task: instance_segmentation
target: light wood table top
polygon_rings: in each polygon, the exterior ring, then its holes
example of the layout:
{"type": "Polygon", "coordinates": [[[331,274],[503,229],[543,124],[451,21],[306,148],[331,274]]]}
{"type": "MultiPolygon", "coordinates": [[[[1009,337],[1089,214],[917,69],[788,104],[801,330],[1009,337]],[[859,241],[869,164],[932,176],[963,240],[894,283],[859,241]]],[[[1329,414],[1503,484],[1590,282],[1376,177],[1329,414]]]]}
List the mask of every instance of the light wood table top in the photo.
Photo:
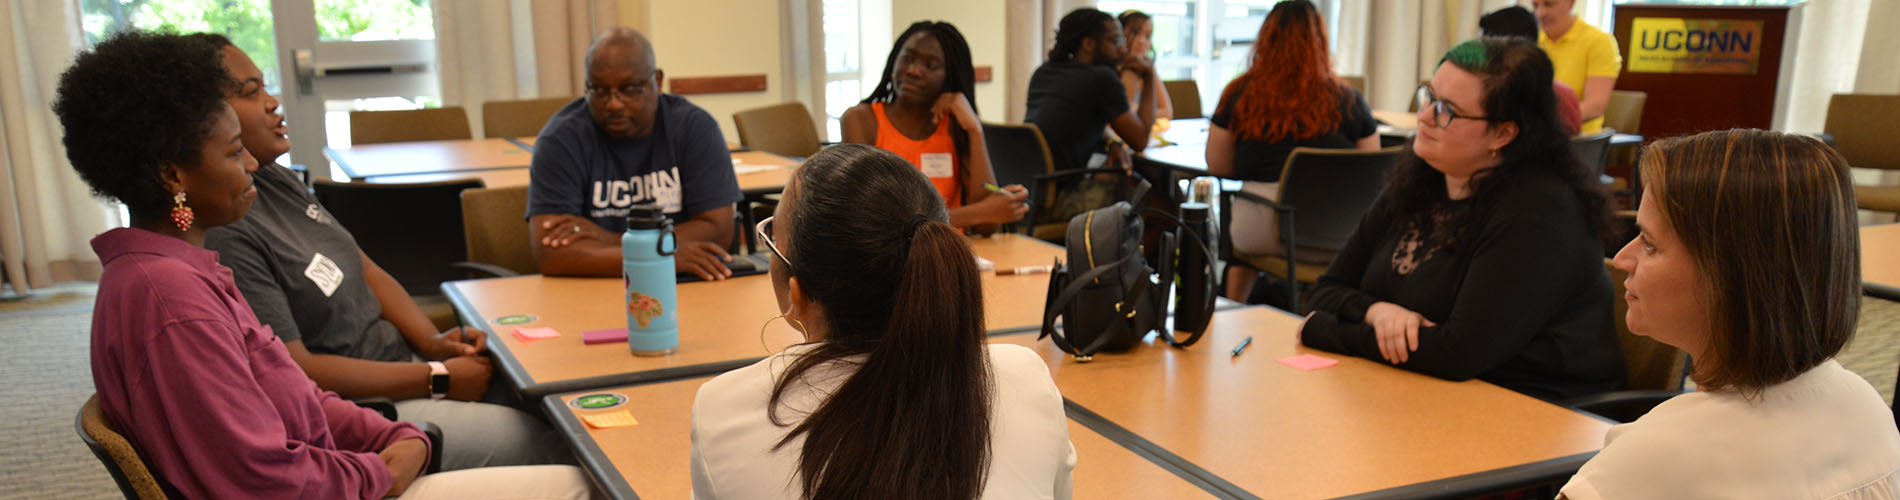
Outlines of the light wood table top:
{"type": "Polygon", "coordinates": [[[748,194],[766,194],[780,192],[789,181],[792,173],[802,162],[794,159],[762,151],[739,151],[731,153],[734,163],[734,168],[739,170],[738,183],[742,191],[748,194]]]}
{"type": "Polygon", "coordinates": [[[376,184],[390,184],[419,183],[469,179],[480,179],[487,188],[526,186],[530,182],[530,168],[512,168],[510,169],[488,170],[465,172],[397,175],[372,177],[361,181],[376,184]]]}
{"type": "MultiPolygon", "coordinates": [[[[735,176],[742,191],[749,193],[771,193],[781,191],[799,164],[796,160],[764,152],[749,151],[732,153],[735,169],[746,169],[748,172],[735,176]],[[758,167],[770,167],[763,170],[758,167]]],[[[481,179],[487,188],[526,186],[530,183],[530,168],[512,168],[507,169],[379,176],[361,180],[372,183],[416,183],[466,179],[481,179]]]]}
{"type": "Polygon", "coordinates": [[[1379,110],[1374,109],[1371,113],[1375,119],[1399,129],[1413,129],[1417,128],[1417,118],[1415,113],[1398,112],[1379,110]]]}
{"type": "MultiPolygon", "coordinates": [[[[748,364],[800,340],[800,335],[783,321],[766,322],[779,313],[769,278],[764,274],[711,282],[682,283],[678,286],[680,345],[677,354],[660,357],[634,357],[625,343],[585,345],[580,337],[586,331],[626,327],[620,278],[561,278],[536,275],[450,282],[442,286],[465,323],[491,332],[490,344],[502,371],[528,397],[564,392],[713,373],[748,364]],[[555,328],[559,338],[528,342],[512,335],[514,326],[555,328]],[[498,324],[497,320],[512,315],[533,315],[535,320],[515,325],[498,324]]],[[[1049,275],[994,276],[987,273],[983,277],[987,324],[992,332],[1015,331],[1040,327],[1049,275]]],[[[1063,248],[1021,235],[1008,234],[970,240],[976,254],[994,261],[998,268],[1047,265],[1064,252],[1063,248]]]]}
{"type": "MultiPolygon", "coordinates": [[[[619,387],[563,394],[543,399],[544,407],[582,460],[582,464],[610,498],[687,498],[691,495],[690,456],[691,406],[698,388],[712,377],[708,376],[654,384],[619,387]],[[627,409],[640,424],[634,426],[605,429],[588,428],[578,415],[616,412],[627,409]],[[602,392],[619,394],[628,398],[628,404],[601,410],[577,409],[569,403],[578,397],[602,392]]],[[[1215,498],[1212,494],[1168,470],[1076,422],[1069,421],[1070,438],[1079,456],[1074,475],[1075,499],[1162,499],[1215,498]]]]}
{"type": "Polygon", "coordinates": [[[1462,496],[1566,478],[1599,449],[1610,423],[1480,381],[1451,382],[1388,367],[1371,361],[1296,347],[1294,335],[1301,319],[1273,308],[1256,307],[1218,312],[1200,344],[1177,350],[1152,341],[1121,354],[1097,354],[1091,363],[1075,363],[1048,342],[1037,342],[1034,335],[1001,336],[994,341],[1024,344],[1043,354],[1063,395],[1073,403],[1185,461],[1190,470],[1203,471],[1260,498],[1331,498],[1351,495],[1402,496],[1469,488],[1462,496]],[[1308,372],[1277,363],[1278,359],[1310,352],[1340,361],[1335,367],[1308,372]],[[1246,352],[1235,358],[1230,351],[1250,334],[1254,338],[1246,352]]]}
{"type": "MultiPolygon", "coordinates": [[[[531,147],[535,144],[537,137],[531,136],[517,138],[520,142],[527,146],[531,147]]],[[[728,141],[726,144],[728,147],[729,151],[740,151],[746,149],[744,146],[738,143],[728,141]]]]}
{"type": "Polygon", "coordinates": [[[530,163],[532,153],[505,138],[401,142],[357,145],[339,149],[325,147],[325,154],[340,166],[350,178],[359,179],[396,175],[465,172],[500,169],[525,169],[530,163]]]}
{"type": "Polygon", "coordinates": [[[1883,224],[1879,225],[1864,226],[1860,229],[1862,273],[1864,289],[1870,294],[1890,300],[1900,301],[1900,224],[1883,224]]]}

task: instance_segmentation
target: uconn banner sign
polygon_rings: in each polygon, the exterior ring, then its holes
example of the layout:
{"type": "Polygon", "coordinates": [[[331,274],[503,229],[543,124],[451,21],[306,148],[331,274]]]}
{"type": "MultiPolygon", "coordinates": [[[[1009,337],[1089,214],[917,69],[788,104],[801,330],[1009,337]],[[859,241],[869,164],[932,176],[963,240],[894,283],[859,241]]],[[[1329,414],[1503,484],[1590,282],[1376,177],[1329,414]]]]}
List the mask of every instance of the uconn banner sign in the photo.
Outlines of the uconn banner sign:
{"type": "Polygon", "coordinates": [[[1657,18],[1633,18],[1627,71],[1634,73],[1711,74],[1738,74],[1751,75],[1757,72],[1763,41],[1762,36],[1763,20],[1657,18]]]}

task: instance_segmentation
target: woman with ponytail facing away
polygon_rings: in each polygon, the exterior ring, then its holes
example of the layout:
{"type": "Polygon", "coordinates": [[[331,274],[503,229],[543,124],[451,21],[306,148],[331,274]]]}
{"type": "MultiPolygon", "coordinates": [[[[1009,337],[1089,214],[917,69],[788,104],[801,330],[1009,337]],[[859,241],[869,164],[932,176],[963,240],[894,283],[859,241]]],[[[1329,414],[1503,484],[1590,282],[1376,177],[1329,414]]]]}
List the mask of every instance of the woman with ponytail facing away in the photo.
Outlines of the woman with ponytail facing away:
{"type": "Polygon", "coordinates": [[[871,146],[844,143],[819,152],[796,171],[773,215],[758,224],[759,237],[773,254],[770,274],[782,317],[808,340],[755,364],[716,377],[700,388],[693,409],[691,465],[695,498],[781,498],[869,498],[962,499],[987,498],[1070,498],[1075,453],[1068,439],[1062,399],[1039,355],[1019,345],[986,345],[981,282],[969,245],[948,220],[945,204],[923,172],[893,154],[871,146]]]}

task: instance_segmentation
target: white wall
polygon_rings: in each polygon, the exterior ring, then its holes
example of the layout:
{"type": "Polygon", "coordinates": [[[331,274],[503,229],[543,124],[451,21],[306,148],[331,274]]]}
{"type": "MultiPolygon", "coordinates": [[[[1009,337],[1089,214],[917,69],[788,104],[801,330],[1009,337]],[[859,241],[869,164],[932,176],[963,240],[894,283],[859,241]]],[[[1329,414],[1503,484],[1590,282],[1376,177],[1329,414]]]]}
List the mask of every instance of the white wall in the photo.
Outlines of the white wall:
{"type": "Polygon", "coordinates": [[[659,67],[668,78],[766,74],[767,88],[764,92],[753,92],[689,95],[685,97],[711,114],[718,122],[728,141],[738,142],[738,134],[731,117],[735,111],[782,103],[786,81],[780,59],[783,36],[780,4],[774,0],[619,0],[621,23],[641,30],[653,43],[659,67]]]}
{"type": "MultiPolygon", "coordinates": [[[[1003,83],[1008,81],[1005,11],[1005,0],[890,0],[892,17],[892,38],[898,35],[914,21],[935,20],[952,23],[961,32],[970,46],[973,65],[992,67],[991,81],[976,83],[976,103],[983,121],[1000,123],[1020,121],[1021,117],[1008,116],[1005,106],[1007,97],[1003,83]]],[[[882,66],[888,50],[888,44],[885,49],[874,54],[867,53],[867,66],[882,66]]]]}

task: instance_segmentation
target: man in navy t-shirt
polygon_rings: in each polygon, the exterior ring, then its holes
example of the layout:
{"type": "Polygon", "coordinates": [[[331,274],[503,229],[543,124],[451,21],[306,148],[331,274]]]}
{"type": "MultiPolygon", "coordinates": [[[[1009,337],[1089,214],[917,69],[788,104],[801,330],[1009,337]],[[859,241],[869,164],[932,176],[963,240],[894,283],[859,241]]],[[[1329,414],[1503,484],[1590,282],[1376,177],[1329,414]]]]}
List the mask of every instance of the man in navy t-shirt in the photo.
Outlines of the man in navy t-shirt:
{"type": "Polygon", "coordinates": [[[712,281],[730,276],[726,250],[733,234],[733,204],[741,199],[730,155],[719,126],[707,112],[678,96],[660,93],[663,74],[656,63],[650,43],[638,31],[618,26],[597,37],[588,52],[586,95],[558,111],[541,130],[534,148],[527,208],[533,249],[540,271],[546,275],[617,276],[621,271],[620,237],[627,228],[626,218],[633,205],[656,204],[672,219],[677,238],[676,269],[712,281]]]}

